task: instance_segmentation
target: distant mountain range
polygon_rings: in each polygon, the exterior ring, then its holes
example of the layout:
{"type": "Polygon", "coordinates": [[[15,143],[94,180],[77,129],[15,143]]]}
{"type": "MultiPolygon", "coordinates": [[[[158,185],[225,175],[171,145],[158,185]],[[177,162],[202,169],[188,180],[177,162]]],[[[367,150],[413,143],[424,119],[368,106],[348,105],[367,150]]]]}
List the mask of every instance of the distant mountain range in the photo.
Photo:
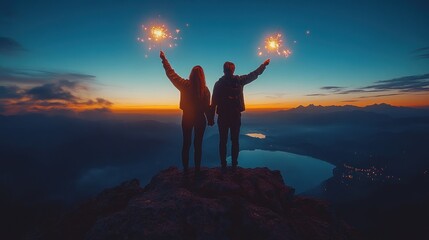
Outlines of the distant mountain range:
{"type": "Polygon", "coordinates": [[[263,115],[248,115],[245,118],[247,124],[288,124],[311,125],[315,126],[340,124],[366,126],[380,126],[387,125],[405,126],[411,124],[429,124],[429,109],[393,106],[388,104],[383,103],[360,107],[351,105],[337,106],[318,106],[311,104],[307,106],[301,106],[291,109],[267,113],[263,115]]]}
{"type": "Polygon", "coordinates": [[[421,108],[403,107],[390,105],[385,103],[377,104],[369,105],[364,107],[360,107],[351,105],[338,106],[332,105],[334,106],[324,106],[311,104],[307,106],[303,106],[301,105],[295,108],[289,109],[280,112],[299,113],[324,113],[341,112],[348,111],[346,112],[357,111],[363,111],[381,114],[385,114],[394,117],[408,117],[429,116],[429,108],[421,108]]]}

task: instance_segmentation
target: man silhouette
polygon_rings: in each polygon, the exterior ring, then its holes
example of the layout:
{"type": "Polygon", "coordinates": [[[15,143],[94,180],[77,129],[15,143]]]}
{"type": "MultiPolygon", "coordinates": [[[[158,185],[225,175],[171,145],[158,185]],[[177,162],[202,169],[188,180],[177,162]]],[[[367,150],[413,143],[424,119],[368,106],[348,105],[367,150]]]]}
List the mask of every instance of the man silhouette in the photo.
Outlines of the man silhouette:
{"type": "Polygon", "coordinates": [[[219,144],[219,151],[222,169],[224,172],[227,166],[226,159],[226,151],[228,132],[230,132],[232,145],[231,151],[232,163],[232,169],[234,172],[238,164],[239,146],[239,137],[241,122],[241,114],[245,109],[243,90],[243,86],[255,80],[265,69],[270,62],[268,58],[264,63],[259,66],[256,70],[246,75],[234,75],[235,65],[231,62],[225,62],[223,67],[224,71],[224,75],[216,82],[213,91],[210,116],[209,125],[213,125],[215,112],[218,114],[218,126],[220,139],[219,144]]]}

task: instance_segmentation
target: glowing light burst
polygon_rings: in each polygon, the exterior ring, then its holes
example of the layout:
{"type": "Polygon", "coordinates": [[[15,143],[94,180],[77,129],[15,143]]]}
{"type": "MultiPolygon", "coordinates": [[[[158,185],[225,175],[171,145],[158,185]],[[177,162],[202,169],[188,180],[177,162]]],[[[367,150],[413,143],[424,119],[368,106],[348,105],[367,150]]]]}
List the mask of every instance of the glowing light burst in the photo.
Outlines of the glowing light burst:
{"type": "Polygon", "coordinates": [[[284,45],[283,37],[282,34],[278,33],[273,35],[267,36],[264,40],[264,47],[258,47],[258,56],[272,55],[274,54],[275,55],[282,56],[287,58],[288,57],[292,54],[292,51],[284,45]]]}
{"type": "MultiPolygon", "coordinates": [[[[142,31],[142,36],[138,37],[136,40],[147,45],[147,50],[150,51],[154,49],[160,50],[163,48],[172,48],[177,46],[177,40],[182,39],[178,35],[181,31],[180,29],[176,29],[171,32],[165,24],[152,24],[148,25],[141,25],[142,31]]],[[[146,59],[148,56],[148,54],[145,54],[146,59]]]]}

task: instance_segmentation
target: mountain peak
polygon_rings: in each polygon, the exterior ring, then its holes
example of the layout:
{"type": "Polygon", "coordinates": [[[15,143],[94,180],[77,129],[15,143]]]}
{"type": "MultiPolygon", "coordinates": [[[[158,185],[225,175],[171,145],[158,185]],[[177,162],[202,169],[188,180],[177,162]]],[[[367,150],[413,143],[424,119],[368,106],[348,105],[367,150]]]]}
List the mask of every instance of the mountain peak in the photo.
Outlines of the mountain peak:
{"type": "Polygon", "coordinates": [[[385,103],[378,103],[378,104],[376,103],[374,104],[365,106],[368,107],[395,107],[395,106],[385,103]]]}
{"type": "Polygon", "coordinates": [[[240,168],[234,173],[222,173],[219,168],[203,168],[200,176],[196,179],[192,173],[186,179],[178,168],[169,168],[154,176],[151,181],[144,189],[139,186],[136,180],[124,183],[117,187],[106,190],[80,207],[66,218],[51,237],[53,239],[58,236],[68,239],[215,239],[353,239],[355,235],[346,225],[334,217],[323,202],[307,198],[298,197],[294,195],[294,189],[284,185],[280,172],[262,168],[248,169],[240,168]]]}

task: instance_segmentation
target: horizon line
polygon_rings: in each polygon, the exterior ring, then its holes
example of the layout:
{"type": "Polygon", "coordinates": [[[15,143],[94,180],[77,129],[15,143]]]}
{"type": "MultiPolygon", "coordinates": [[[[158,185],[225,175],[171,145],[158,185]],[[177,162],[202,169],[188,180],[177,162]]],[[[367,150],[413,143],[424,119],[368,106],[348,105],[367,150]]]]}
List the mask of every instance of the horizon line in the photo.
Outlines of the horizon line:
{"type": "MultiPolygon", "coordinates": [[[[280,111],[284,110],[288,110],[300,107],[307,107],[311,106],[322,107],[333,107],[333,106],[337,107],[352,106],[361,108],[369,106],[378,105],[382,105],[384,104],[396,107],[422,108],[429,108],[429,105],[397,105],[386,103],[379,103],[359,105],[357,104],[317,104],[311,103],[306,105],[303,104],[291,106],[255,105],[246,106],[246,111],[255,112],[280,111]]],[[[150,112],[163,113],[171,113],[183,111],[176,105],[140,105],[138,106],[111,107],[110,110],[114,113],[146,113],[150,112]]]]}

